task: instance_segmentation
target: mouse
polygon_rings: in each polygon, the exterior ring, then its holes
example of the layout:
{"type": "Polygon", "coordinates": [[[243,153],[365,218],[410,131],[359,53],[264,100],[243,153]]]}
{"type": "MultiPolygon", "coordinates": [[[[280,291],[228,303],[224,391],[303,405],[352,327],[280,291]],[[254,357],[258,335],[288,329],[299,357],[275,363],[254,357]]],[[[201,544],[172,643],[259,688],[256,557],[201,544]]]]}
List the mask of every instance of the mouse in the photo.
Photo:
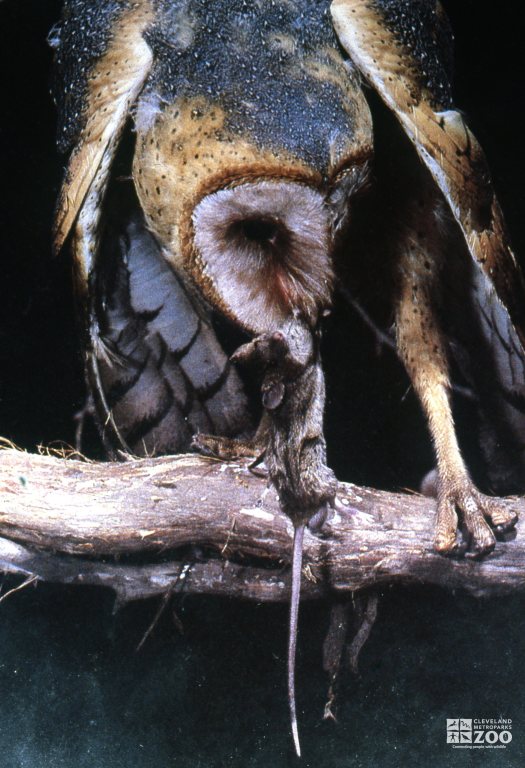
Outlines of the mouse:
{"type": "Polygon", "coordinates": [[[289,617],[288,666],[288,696],[292,733],[296,754],[301,756],[295,693],[295,669],[304,538],[306,529],[318,533],[334,504],[337,486],[336,476],[326,463],[326,444],[323,432],[323,419],[325,400],[325,385],[320,352],[320,332],[296,313],[276,331],[258,336],[238,349],[232,357],[233,362],[258,365],[262,374],[261,392],[265,427],[265,446],[261,455],[267,468],[270,482],[277,492],[282,510],[292,522],[294,529],[291,572],[292,580],[289,617]]]}

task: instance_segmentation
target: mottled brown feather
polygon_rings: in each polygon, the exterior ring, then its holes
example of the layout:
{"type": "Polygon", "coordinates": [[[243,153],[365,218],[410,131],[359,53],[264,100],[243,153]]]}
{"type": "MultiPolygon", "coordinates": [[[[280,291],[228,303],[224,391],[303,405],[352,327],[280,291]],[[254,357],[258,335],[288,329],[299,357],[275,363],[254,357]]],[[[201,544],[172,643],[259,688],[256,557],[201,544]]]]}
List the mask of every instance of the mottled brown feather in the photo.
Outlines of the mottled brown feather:
{"type": "Polygon", "coordinates": [[[460,112],[450,108],[440,109],[435,96],[425,85],[421,65],[390,28],[379,3],[369,0],[334,0],[331,9],[335,28],[341,42],[355,63],[396,116],[445,197],[464,234],[470,253],[492,283],[499,298],[507,309],[524,346],[525,342],[525,315],[523,279],[509,244],[500,207],[494,193],[487,164],[482,150],[460,112]]]}
{"type": "Polygon", "coordinates": [[[100,168],[104,169],[104,178],[109,172],[109,164],[106,160],[114,154],[131,106],[138,94],[151,67],[153,54],[143,38],[143,32],[153,18],[154,13],[151,0],[141,0],[132,4],[131,9],[120,16],[107,51],[97,60],[89,79],[89,92],[85,108],[87,119],[76,146],[70,158],[57,207],[54,236],[55,250],[60,250],[74,223],[93,183],[97,180],[102,188],[106,178],[98,179],[100,168]]]}

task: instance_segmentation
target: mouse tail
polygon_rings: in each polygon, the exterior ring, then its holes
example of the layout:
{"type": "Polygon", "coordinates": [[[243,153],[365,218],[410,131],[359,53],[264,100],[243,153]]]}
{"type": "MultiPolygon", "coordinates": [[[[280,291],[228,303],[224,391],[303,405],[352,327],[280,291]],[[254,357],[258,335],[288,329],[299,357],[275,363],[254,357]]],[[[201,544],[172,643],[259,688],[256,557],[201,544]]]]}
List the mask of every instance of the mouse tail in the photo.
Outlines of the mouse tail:
{"type": "Polygon", "coordinates": [[[295,665],[300,597],[303,545],[305,525],[295,526],[294,535],[292,565],[292,588],[290,606],[288,659],[288,695],[292,734],[296,753],[299,758],[301,754],[297,721],[295,694],[295,665]]]}

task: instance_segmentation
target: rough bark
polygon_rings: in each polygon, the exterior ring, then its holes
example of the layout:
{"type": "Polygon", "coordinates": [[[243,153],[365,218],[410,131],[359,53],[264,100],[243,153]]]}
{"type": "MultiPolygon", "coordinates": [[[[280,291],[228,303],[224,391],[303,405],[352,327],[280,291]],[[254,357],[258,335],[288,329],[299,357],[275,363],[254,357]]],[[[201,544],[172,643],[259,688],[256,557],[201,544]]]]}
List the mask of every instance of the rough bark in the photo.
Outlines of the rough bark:
{"type": "MultiPolygon", "coordinates": [[[[165,593],[183,571],[184,575],[176,586],[191,593],[214,594],[264,601],[279,601],[288,599],[292,524],[281,514],[275,493],[243,463],[223,463],[193,455],[100,463],[31,454],[5,448],[0,455],[0,571],[38,580],[60,583],[102,585],[113,589],[122,603],[165,593]]],[[[354,591],[399,580],[438,584],[450,589],[461,588],[481,597],[517,590],[525,586],[525,538],[519,528],[514,540],[499,542],[494,552],[481,562],[443,558],[432,551],[434,501],[417,495],[385,492],[340,483],[334,518],[325,527],[322,538],[306,533],[302,598],[312,598],[335,594],[342,598],[354,591]]],[[[525,504],[521,499],[515,503],[523,511],[525,504]]]]}

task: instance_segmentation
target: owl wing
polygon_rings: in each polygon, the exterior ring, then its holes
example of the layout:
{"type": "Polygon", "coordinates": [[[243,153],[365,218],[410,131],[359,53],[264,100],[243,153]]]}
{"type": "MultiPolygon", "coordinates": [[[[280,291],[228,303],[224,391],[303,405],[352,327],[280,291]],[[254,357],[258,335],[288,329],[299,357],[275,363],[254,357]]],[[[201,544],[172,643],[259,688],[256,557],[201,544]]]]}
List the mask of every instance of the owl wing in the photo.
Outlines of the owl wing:
{"type": "Polygon", "coordinates": [[[87,202],[94,206],[104,190],[112,161],[132,104],[140,91],[152,65],[153,55],[142,34],[154,18],[152,1],[140,0],[131,4],[120,2],[91,3],[87,0],[74,3],[66,3],[57,43],[54,90],[59,112],[59,149],[66,150],[73,146],[57,207],[55,223],[55,249],[60,250],[83,205],[87,202]]]}
{"type": "Polygon", "coordinates": [[[204,431],[235,437],[251,426],[241,381],[218,340],[208,311],[180,277],[166,263],[160,248],[146,227],[129,179],[118,180],[112,170],[128,119],[155,61],[144,36],[155,21],[154,0],[100,0],[65,0],[61,25],[52,34],[50,42],[56,46],[54,93],[58,109],[59,149],[71,152],[56,211],[55,248],[58,252],[70,234],[78,298],[84,316],[86,375],[95,406],[96,418],[107,450],[147,455],[188,450],[193,432],[204,431]]]}
{"type": "Polygon", "coordinates": [[[86,351],[86,372],[93,398],[97,420],[102,438],[109,452],[114,453],[115,449],[137,455],[154,455],[180,452],[188,449],[194,434],[200,432],[237,436],[249,427],[247,404],[241,381],[218,341],[208,317],[183,281],[167,264],[157,243],[145,225],[142,213],[134,203],[129,182],[110,183],[107,219],[95,269],[90,281],[89,342],[86,351]]]}
{"type": "Polygon", "coordinates": [[[404,0],[334,0],[331,6],[334,27],[341,43],[357,67],[395,115],[443,194],[464,235],[470,254],[486,278],[485,291],[492,301],[501,303],[510,317],[521,346],[525,346],[525,296],[523,279],[509,244],[500,207],[495,195],[485,157],[479,144],[467,125],[462,114],[453,106],[450,81],[451,35],[447,20],[439,2],[432,0],[408,3],[404,0]]]}
{"type": "Polygon", "coordinates": [[[456,329],[462,333],[469,313],[473,334],[468,341],[462,341],[459,334],[450,340],[452,354],[475,390],[482,423],[481,446],[487,458],[487,470],[494,489],[522,490],[525,465],[525,303],[524,281],[509,243],[500,207],[494,191],[484,153],[461,113],[454,107],[451,91],[452,34],[442,7],[436,0],[332,0],[331,11],[335,29],[341,43],[358,69],[396,117],[441,191],[462,233],[472,259],[467,268],[469,289],[468,306],[460,307],[456,329]]]}

